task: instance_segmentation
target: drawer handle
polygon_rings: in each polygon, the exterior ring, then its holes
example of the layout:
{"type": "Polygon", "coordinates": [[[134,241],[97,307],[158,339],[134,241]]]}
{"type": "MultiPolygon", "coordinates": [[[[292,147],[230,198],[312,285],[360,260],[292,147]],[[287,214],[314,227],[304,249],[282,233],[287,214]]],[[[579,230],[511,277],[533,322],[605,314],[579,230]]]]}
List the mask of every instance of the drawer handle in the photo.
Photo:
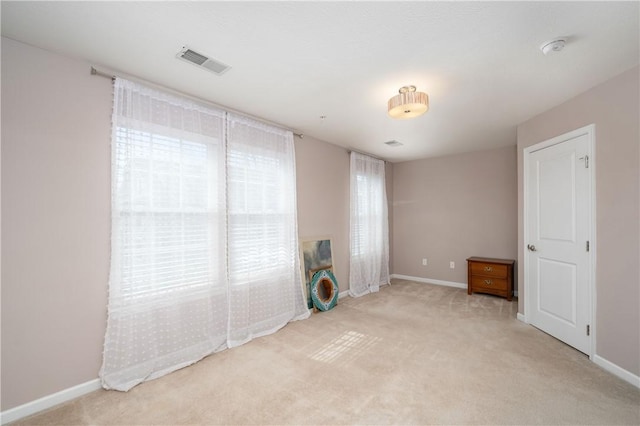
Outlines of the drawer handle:
{"type": "Polygon", "coordinates": [[[490,285],[492,284],[492,280],[488,280],[486,279],[484,280],[485,284],[490,285]]]}
{"type": "Polygon", "coordinates": [[[484,269],[484,271],[488,272],[492,272],[493,270],[494,269],[490,266],[485,266],[484,269]]]}

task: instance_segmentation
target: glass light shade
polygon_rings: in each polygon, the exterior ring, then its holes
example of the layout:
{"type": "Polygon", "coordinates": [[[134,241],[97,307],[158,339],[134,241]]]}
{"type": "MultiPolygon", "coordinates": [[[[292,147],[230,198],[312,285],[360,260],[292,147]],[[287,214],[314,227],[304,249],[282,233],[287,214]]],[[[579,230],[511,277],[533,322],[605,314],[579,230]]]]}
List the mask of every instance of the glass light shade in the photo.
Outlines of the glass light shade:
{"type": "Polygon", "coordinates": [[[406,119],[416,117],[423,114],[428,111],[429,107],[428,97],[426,93],[413,91],[405,91],[407,92],[402,92],[388,100],[388,113],[392,118],[401,119],[406,119]]]}

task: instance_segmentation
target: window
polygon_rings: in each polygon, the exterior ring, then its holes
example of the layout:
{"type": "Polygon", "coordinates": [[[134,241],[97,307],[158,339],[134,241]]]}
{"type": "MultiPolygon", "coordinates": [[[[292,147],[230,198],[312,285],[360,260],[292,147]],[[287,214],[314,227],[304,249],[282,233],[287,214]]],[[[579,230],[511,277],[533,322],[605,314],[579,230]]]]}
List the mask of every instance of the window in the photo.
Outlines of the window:
{"type": "Polygon", "coordinates": [[[115,81],[112,145],[112,251],[107,328],[101,377],[105,389],[127,390],[143,381],[153,379],[190,364],[212,353],[276,331],[290,321],[309,316],[300,279],[295,198],[295,170],[292,133],[121,79],[115,81]]]}
{"type": "Polygon", "coordinates": [[[288,224],[291,218],[287,216],[287,206],[282,198],[282,189],[280,161],[272,155],[242,152],[236,149],[229,149],[228,166],[230,203],[229,208],[229,230],[231,237],[229,262],[231,285],[249,284],[279,274],[288,264],[288,259],[281,259],[282,253],[273,248],[282,246],[288,237],[287,232],[288,224]]]}
{"type": "Polygon", "coordinates": [[[355,201],[356,204],[354,214],[356,216],[354,222],[353,243],[351,246],[351,255],[358,257],[366,257],[376,250],[382,245],[382,232],[371,232],[367,229],[373,224],[380,224],[383,220],[383,203],[381,198],[384,193],[384,181],[378,176],[368,176],[361,174],[356,174],[355,179],[355,190],[356,194],[355,201]]]}
{"type": "Polygon", "coordinates": [[[389,260],[388,237],[388,219],[384,162],[352,151],[351,156],[351,191],[350,246],[351,250],[350,265],[350,294],[355,297],[363,295],[378,290],[380,284],[389,282],[388,264],[389,260]]]}
{"type": "MultiPolygon", "coordinates": [[[[174,297],[179,292],[199,288],[205,290],[209,285],[221,286],[224,275],[224,247],[214,243],[222,238],[224,229],[219,222],[224,200],[219,181],[224,158],[220,139],[184,134],[184,138],[165,136],[161,134],[119,126],[116,130],[115,145],[114,178],[116,182],[113,214],[117,215],[118,233],[114,234],[120,245],[121,274],[120,281],[123,301],[135,303],[140,298],[154,296],[174,297]]],[[[174,133],[165,128],[165,133],[174,133]]]]}

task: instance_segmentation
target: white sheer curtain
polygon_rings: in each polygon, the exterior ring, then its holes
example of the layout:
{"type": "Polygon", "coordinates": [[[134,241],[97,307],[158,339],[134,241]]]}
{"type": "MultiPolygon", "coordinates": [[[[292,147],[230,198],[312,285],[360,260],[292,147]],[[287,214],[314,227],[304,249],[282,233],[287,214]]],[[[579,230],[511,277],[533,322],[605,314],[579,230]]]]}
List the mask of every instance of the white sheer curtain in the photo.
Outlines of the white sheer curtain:
{"type": "Polygon", "coordinates": [[[115,79],[112,125],[112,249],[107,331],[105,338],[103,363],[100,374],[104,388],[126,390],[143,381],[153,379],[193,363],[213,352],[248,341],[253,337],[274,331],[291,320],[308,316],[299,275],[295,199],[295,173],[292,135],[277,129],[270,132],[265,124],[236,136],[239,118],[233,119],[228,132],[226,112],[121,79],[115,79]],[[254,183],[277,185],[277,208],[253,208],[258,189],[254,183]],[[279,143],[272,142],[266,147],[260,145],[272,139],[271,133],[281,133],[279,143]],[[234,219],[233,212],[248,213],[242,222],[234,219]],[[257,167],[257,162],[275,158],[267,167],[257,167]],[[268,226],[276,215],[277,231],[268,226]],[[279,240],[272,239],[273,232],[278,232],[279,240]],[[266,277],[261,280],[255,278],[261,273],[266,277]],[[273,270],[264,271],[265,264],[273,270]]]}
{"type": "Polygon", "coordinates": [[[350,296],[357,297],[378,291],[380,284],[389,284],[389,248],[388,213],[385,178],[385,162],[352,151],[350,162],[350,244],[351,248],[350,265],[350,296]]]}
{"type": "Polygon", "coordinates": [[[309,317],[301,282],[298,249],[295,159],[293,133],[234,114],[228,114],[227,176],[228,182],[228,239],[230,316],[229,323],[229,346],[237,346],[255,337],[274,332],[291,320],[309,317]]]}

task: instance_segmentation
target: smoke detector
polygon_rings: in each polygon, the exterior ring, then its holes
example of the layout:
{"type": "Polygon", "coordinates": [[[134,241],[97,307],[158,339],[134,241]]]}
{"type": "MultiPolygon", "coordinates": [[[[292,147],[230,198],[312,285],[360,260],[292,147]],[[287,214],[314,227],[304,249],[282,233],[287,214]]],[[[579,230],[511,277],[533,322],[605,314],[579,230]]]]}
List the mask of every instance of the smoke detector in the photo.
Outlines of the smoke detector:
{"type": "Polygon", "coordinates": [[[182,47],[184,48],[176,55],[177,58],[193,64],[199,67],[201,67],[218,75],[221,75],[232,67],[219,61],[212,59],[205,55],[197,52],[193,50],[186,47],[182,47]]]}
{"type": "Polygon", "coordinates": [[[396,140],[391,140],[383,143],[385,144],[392,147],[402,146],[403,144],[400,142],[396,140]]]}
{"type": "Polygon", "coordinates": [[[545,56],[551,53],[561,51],[564,47],[566,42],[566,38],[559,38],[551,40],[545,42],[540,46],[540,50],[542,51],[545,56]]]}

